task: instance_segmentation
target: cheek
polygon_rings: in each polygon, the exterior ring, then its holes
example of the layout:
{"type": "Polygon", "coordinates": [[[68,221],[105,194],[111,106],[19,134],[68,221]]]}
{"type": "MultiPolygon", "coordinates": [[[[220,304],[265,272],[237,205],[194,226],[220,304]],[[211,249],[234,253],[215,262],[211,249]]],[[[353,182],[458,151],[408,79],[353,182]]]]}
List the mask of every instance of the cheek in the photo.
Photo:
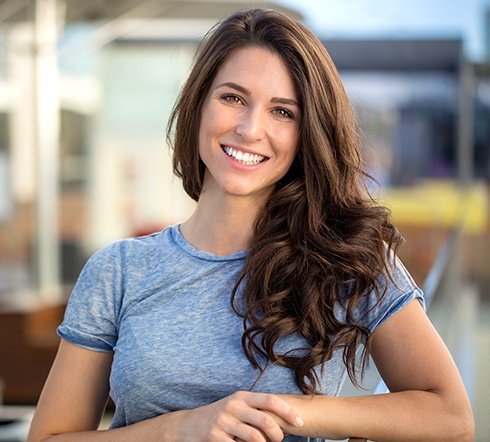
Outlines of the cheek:
{"type": "Polygon", "coordinates": [[[209,118],[204,117],[201,121],[198,138],[198,148],[199,156],[206,165],[217,154],[219,145],[218,144],[218,139],[223,130],[221,129],[222,125],[217,118],[209,118]]]}
{"type": "Polygon", "coordinates": [[[206,114],[204,112],[201,118],[198,137],[199,145],[199,150],[200,152],[207,147],[208,144],[214,133],[213,124],[214,126],[213,120],[206,114]]]}
{"type": "Polygon", "coordinates": [[[299,140],[299,135],[297,130],[292,130],[284,132],[280,143],[281,149],[285,155],[289,157],[289,156],[294,158],[298,150],[299,140]]]}
{"type": "Polygon", "coordinates": [[[221,115],[215,112],[211,113],[202,116],[199,134],[199,140],[209,140],[217,137],[225,131],[227,126],[227,121],[224,115],[221,115]]]}

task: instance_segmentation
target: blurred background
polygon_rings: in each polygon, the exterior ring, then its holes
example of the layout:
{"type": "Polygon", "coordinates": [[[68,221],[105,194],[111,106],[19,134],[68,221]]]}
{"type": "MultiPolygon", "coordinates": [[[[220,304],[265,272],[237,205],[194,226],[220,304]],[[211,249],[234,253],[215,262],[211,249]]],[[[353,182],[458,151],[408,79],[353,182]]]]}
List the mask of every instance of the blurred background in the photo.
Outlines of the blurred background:
{"type": "MultiPolygon", "coordinates": [[[[262,2],[231,0],[217,1],[113,0],[0,0],[0,440],[25,440],[25,430],[57,348],[55,329],[62,317],[66,299],[88,255],[115,239],[153,232],[184,219],[193,211],[193,203],[182,191],[180,181],[172,176],[170,153],[165,138],[166,122],[201,37],[218,19],[236,10],[258,5],[278,9],[304,22],[320,37],[336,63],[360,120],[363,131],[363,149],[368,171],[375,179],[369,184],[374,195],[392,209],[393,219],[407,240],[399,255],[432,301],[428,312],[455,358],[468,390],[477,422],[477,441],[490,441],[490,236],[488,213],[490,166],[490,2],[486,0],[369,0],[289,0],[262,2]]],[[[369,389],[375,388],[379,380],[375,372],[366,378],[369,389]]],[[[353,394],[347,385],[344,394],[353,394]]]]}

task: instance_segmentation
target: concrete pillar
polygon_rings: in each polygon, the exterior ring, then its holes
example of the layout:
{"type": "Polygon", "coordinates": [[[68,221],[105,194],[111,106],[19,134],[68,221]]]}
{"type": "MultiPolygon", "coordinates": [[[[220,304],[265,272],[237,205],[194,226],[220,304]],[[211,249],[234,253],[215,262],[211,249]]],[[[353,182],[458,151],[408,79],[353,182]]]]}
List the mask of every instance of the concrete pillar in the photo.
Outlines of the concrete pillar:
{"type": "Polygon", "coordinates": [[[40,297],[47,301],[56,301],[60,295],[60,266],[58,229],[59,173],[59,128],[60,124],[59,99],[59,77],[56,48],[58,29],[57,13],[59,4],[59,0],[36,0],[35,5],[34,32],[34,88],[33,101],[37,175],[37,254],[36,258],[37,276],[37,286],[40,297]]]}

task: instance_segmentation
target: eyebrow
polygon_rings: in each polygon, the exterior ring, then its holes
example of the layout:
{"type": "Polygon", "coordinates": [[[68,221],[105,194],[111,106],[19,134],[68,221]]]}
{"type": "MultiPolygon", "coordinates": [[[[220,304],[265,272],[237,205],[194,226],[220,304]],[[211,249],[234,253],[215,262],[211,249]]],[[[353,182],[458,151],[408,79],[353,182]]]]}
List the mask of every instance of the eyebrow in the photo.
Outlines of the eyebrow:
{"type": "MultiPolygon", "coordinates": [[[[223,87],[229,87],[238,91],[248,96],[252,95],[252,92],[248,89],[236,83],[232,82],[226,82],[218,85],[215,89],[223,87]]],[[[290,98],[274,97],[271,100],[271,102],[275,103],[293,105],[299,107],[298,101],[290,98]]]]}
{"type": "Polygon", "coordinates": [[[285,104],[293,105],[299,107],[299,105],[297,101],[293,99],[288,98],[274,97],[270,100],[274,103],[285,104]]]}

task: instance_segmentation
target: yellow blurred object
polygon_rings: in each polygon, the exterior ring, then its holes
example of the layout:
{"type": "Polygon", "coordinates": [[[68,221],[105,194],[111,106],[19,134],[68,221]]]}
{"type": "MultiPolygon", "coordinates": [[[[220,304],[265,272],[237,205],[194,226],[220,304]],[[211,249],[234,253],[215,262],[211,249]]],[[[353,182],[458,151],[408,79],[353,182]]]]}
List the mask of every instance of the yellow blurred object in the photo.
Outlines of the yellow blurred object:
{"type": "Polygon", "coordinates": [[[459,187],[455,181],[428,181],[420,182],[417,186],[406,188],[389,188],[382,193],[381,202],[391,209],[394,223],[408,225],[429,225],[447,228],[455,227],[462,222],[465,231],[469,233],[478,233],[484,231],[487,225],[487,195],[484,183],[474,183],[465,188],[459,187]]]}

